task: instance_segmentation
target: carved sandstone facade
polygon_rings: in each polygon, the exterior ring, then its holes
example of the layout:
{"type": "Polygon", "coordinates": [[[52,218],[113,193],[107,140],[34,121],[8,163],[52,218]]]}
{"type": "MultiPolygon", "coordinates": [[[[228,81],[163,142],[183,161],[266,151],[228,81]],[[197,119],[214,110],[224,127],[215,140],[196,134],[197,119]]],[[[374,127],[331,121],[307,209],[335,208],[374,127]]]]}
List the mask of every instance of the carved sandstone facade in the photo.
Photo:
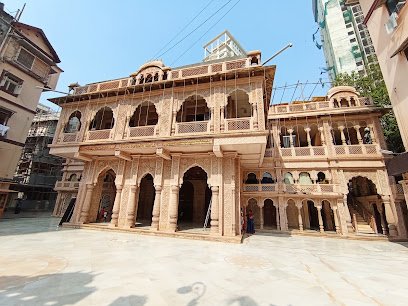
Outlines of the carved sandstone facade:
{"type": "Polygon", "coordinates": [[[369,232],[405,238],[406,232],[392,196],[381,148],[385,146],[379,121],[382,111],[349,87],[337,87],[329,91],[328,96],[305,102],[269,106],[275,70],[275,66],[260,66],[260,51],[254,51],[240,57],[203,63],[174,70],[157,61],[145,64],[134,74],[127,78],[76,87],[71,95],[51,100],[62,107],[61,117],[51,149],[52,154],[84,162],[84,168],[79,186],[72,224],[108,222],[110,227],[120,229],[139,227],[149,231],[172,232],[201,227],[208,221],[210,236],[235,237],[241,235],[241,213],[253,210],[256,228],[283,230],[329,232],[340,235],[369,232]]]}

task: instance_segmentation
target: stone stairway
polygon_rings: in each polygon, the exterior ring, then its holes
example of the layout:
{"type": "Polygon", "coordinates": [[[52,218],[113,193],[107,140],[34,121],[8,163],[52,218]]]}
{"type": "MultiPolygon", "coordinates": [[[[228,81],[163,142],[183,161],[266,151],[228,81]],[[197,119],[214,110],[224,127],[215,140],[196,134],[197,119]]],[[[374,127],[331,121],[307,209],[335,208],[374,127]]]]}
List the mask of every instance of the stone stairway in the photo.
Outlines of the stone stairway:
{"type": "Polygon", "coordinates": [[[357,223],[358,231],[359,234],[376,234],[374,230],[371,227],[364,219],[356,209],[354,209],[350,204],[349,209],[350,213],[352,218],[353,218],[353,214],[355,214],[357,223]]]}

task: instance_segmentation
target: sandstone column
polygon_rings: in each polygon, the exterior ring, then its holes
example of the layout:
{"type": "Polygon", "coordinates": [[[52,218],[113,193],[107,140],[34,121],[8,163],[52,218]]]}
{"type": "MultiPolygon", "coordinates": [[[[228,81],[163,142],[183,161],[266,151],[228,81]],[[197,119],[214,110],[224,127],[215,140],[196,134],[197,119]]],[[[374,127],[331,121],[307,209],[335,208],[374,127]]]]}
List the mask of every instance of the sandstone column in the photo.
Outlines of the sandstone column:
{"type": "Polygon", "coordinates": [[[212,193],[211,212],[211,232],[214,233],[218,233],[219,231],[219,187],[217,186],[213,186],[211,187],[212,193]]]}
{"type": "Polygon", "coordinates": [[[390,196],[386,196],[382,198],[384,199],[383,200],[385,211],[385,216],[388,223],[388,232],[391,237],[395,237],[398,236],[398,231],[397,233],[395,222],[395,218],[391,207],[391,203],[389,197],[390,196]]]}
{"type": "Polygon", "coordinates": [[[122,189],[123,186],[121,185],[116,185],[116,193],[113,207],[112,214],[112,218],[109,226],[112,227],[116,227],[118,222],[119,211],[121,199],[122,189]]]}
{"type": "Polygon", "coordinates": [[[173,232],[176,231],[177,227],[178,211],[178,202],[179,192],[179,188],[177,185],[173,185],[172,187],[171,185],[171,197],[169,210],[170,222],[169,226],[169,230],[173,232]]]}
{"type": "Polygon", "coordinates": [[[382,203],[380,202],[375,204],[377,205],[377,208],[380,214],[381,224],[382,231],[385,236],[387,234],[386,221],[385,213],[383,207],[382,203]]]}
{"type": "Polygon", "coordinates": [[[127,208],[127,214],[126,227],[131,228],[135,226],[135,219],[136,203],[136,199],[137,185],[131,185],[130,188],[130,193],[127,208]]]}
{"type": "Polygon", "coordinates": [[[85,223],[89,220],[87,220],[89,214],[90,204],[91,206],[91,201],[94,185],[92,184],[86,184],[86,192],[84,201],[83,206],[81,211],[80,222],[81,223],[85,223]]]}
{"type": "Polygon", "coordinates": [[[321,209],[322,211],[322,206],[321,204],[319,205],[315,205],[316,209],[317,207],[318,212],[318,216],[319,228],[321,233],[324,233],[324,228],[322,216],[321,209]]]}
{"type": "Polygon", "coordinates": [[[339,225],[339,223],[337,211],[337,207],[336,205],[332,205],[331,207],[333,211],[335,227],[336,233],[339,234],[341,233],[339,225]]]}
{"type": "Polygon", "coordinates": [[[311,138],[310,133],[311,129],[308,127],[304,128],[304,129],[306,133],[307,138],[307,142],[309,147],[312,146],[311,142],[311,138]]]}
{"type": "Polygon", "coordinates": [[[156,185],[155,188],[155,196],[152,214],[152,218],[151,229],[156,230],[160,229],[159,228],[160,208],[161,200],[161,196],[162,186],[158,185],[156,185]]]}
{"type": "Polygon", "coordinates": [[[302,206],[302,202],[298,202],[297,201],[296,206],[298,210],[298,216],[299,230],[302,231],[304,230],[303,225],[303,221],[301,212],[302,206]]]}

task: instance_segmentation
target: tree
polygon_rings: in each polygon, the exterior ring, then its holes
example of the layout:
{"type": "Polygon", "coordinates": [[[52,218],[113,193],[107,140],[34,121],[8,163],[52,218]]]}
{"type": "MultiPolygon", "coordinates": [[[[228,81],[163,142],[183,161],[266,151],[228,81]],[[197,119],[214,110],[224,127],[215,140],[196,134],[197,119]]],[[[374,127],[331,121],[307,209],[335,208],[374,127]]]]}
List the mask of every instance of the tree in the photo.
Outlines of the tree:
{"type": "MultiPolygon", "coordinates": [[[[366,68],[367,73],[364,75],[354,72],[351,74],[339,74],[333,83],[333,86],[353,86],[363,96],[372,98],[376,106],[386,108],[391,107],[391,102],[386,87],[379,65],[372,64],[366,68]]],[[[394,152],[400,153],[405,151],[396,119],[394,114],[391,109],[390,111],[383,115],[381,119],[381,123],[388,149],[394,152]]]]}

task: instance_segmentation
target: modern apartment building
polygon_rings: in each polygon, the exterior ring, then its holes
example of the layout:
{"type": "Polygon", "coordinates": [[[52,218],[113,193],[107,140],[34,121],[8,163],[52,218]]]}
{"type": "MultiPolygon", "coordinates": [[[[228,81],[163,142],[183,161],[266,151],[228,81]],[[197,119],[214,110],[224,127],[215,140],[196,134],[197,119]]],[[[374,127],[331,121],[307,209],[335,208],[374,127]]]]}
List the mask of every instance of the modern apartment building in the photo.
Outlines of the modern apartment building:
{"type": "Polygon", "coordinates": [[[59,117],[59,113],[46,106],[39,104],[37,107],[37,113],[34,118],[25,143],[16,171],[13,181],[17,184],[11,185],[11,189],[18,191],[21,196],[20,203],[23,210],[40,211],[51,211],[54,207],[57,195],[54,189],[57,180],[61,178],[61,172],[63,165],[63,159],[49,154],[49,150],[48,145],[51,144],[54,137],[59,117]]]}
{"type": "Polygon", "coordinates": [[[331,80],[334,80],[337,75],[341,73],[348,73],[357,72],[363,74],[367,66],[377,62],[373,45],[367,29],[363,24],[364,18],[361,8],[357,3],[350,6],[346,5],[344,0],[312,0],[313,11],[315,20],[320,29],[321,38],[321,42],[327,65],[326,69],[331,80]]]}
{"type": "Polygon", "coordinates": [[[4,6],[0,6],[2,32],[0,50],[0,172],[0,217],[8,200],[10,191],[9,187],[12,180],[33,119],[35,115],[40,96],[44,88],[55,89],[59,75],[63,71],[56,65],[61,61],[45,34],[41,29],[20,22],[3,10],[4,6]]]}
{"type": "MultiPolygon", "coordinates": [[[[374,0],[359,0],[349,1],[347,3],[352,4],[359,3],[365,15],[364,23],[370,32],[377,54],[380,67],[383,74],[393,109],[404,145],[406,151],[408,150],[408,53],[408,6],[405,0],[388,0],[384,1],[374,0]]],[[[389,172],[403,185],[405,192],[405,200],[408,204],[408,152],[397,156],[390,161],[389,166],[389,172]]]]}

